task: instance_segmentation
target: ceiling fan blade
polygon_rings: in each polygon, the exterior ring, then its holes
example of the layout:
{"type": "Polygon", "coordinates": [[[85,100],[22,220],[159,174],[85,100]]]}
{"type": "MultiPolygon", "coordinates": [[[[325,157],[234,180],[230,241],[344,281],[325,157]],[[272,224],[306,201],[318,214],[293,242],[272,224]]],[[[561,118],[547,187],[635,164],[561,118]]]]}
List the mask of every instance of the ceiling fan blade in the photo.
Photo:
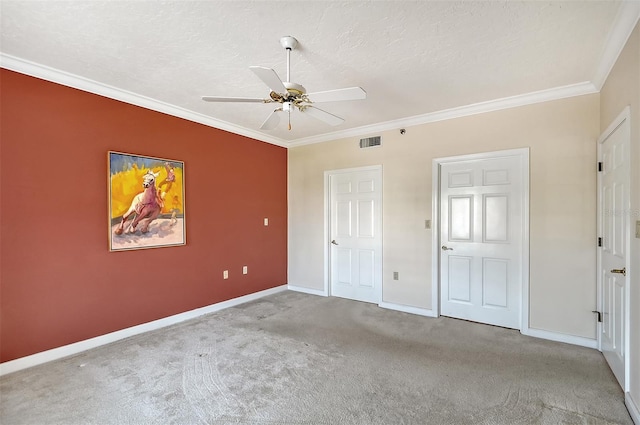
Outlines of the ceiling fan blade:
{"type": "Polygon", "coordinates": [[[273,91],[280,94],[286,94],[288,93],[282,81],[277,74],[273,69],[264,67],[256,66],[249,66],[250,70],[252,71],[273,91]]]}
{"type": "Polygon", "coordinates": [[[273,111],[267,118],[263,123],[260,128],[260,129],[267,130],[271,130],[275,128],[279,123],[280,119],[278,113],[280,111],[282,111],[282,108],[278,108],[273,111]]]}
{"type": "Polygon", "coordinates": [[[209,102],[232,102],[255,103],[269,103],[273,101],[270,99],[253,98],[231,97],[206,96],[202,96],[202,100],[209,102]]]}
{"type": "Polygon", "coordinates": [[[330,125],[335,126],[342,124],[344,121],[344,119],[318,108],[309,105],[302,110],[303,112],[308,114],[313,117],[325,122],[330,125]]]}
{"type": "Polygon", "coordinates": [[[352,87],[348,88],[340,89],[318,92],[306,94],[311,102],[316,103],[324,102],[337,101],[359,100],[366,99],[366,92],[360,87],[352,87]]]}

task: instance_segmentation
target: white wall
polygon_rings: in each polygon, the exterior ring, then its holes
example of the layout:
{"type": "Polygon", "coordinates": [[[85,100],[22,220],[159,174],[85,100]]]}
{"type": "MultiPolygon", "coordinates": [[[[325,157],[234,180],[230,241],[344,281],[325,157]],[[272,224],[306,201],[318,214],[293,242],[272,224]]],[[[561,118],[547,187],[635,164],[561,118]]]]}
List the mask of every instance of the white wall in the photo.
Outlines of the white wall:
{"type": "Polygon", "coordinates": [[[632,264],[627,266],[629,270],[629,279],[631,287],[631,318],[629,331],[630,339],[630,389],[629,393],[636,407],[640,407],[640,268],[640,239],[634,238],[634,230],[633,225],[636,220],[640,220],[640,24],[637,24],[627,43],[605,83],[601,91],[601,103],[600,126],[602,132],[628,104],[631,108],[631,204],[630,219],[632,223],[631,238],[631,252],[632,264]]]}
{"type": "Polygon", "coordinates": [[[289,149],[289,284],[315,290],[322,290],[324,281],[324,227],[323,172],[329,170],[379,164],[383,165],[383,302],[430,309],[432,305],[431,256],[431,231],[424,228],[424,220],[431,218],[432,183],[431,178],[432,159],[442,157],[516,148],[530,147],[530,324],[532,328],[592,339],[596,337],[595,319],[591,311],[595,308],[596,296],[595,262],[596,258],[596,140],[599,134],[599,95],[595,94],[537,104],[411,127],[402,135],[396,130],[382,133],[383,147],[359,150],[357,137],[289,149]],[[392,271],[399,271],[401,280],[392,280],[392,271]]]}

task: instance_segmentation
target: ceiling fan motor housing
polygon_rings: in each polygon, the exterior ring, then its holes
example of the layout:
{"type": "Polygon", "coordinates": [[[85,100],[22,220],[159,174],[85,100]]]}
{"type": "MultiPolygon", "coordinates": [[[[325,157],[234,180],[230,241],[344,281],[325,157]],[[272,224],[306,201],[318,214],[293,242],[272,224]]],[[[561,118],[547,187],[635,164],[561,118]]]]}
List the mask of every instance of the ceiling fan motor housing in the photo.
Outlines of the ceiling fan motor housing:
{"type": "Polygon", "coordinates": [[[300,96],[306,94],[306,90],[302,85],[294,83],[288,82],[283,82],[284,85],[290,95],[296,96],[300,96]]]}

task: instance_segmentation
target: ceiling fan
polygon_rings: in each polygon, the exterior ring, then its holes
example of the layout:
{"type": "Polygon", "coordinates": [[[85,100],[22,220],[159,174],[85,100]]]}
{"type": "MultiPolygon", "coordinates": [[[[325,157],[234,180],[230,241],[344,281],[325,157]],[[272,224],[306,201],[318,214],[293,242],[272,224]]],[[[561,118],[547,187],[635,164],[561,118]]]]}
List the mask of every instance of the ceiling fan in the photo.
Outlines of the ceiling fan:
{"type": "Polygon", "coordinates": [[[279,105],[267,118],[262,124],[260,129],[269,130],[276,128],[280,121],[279,112],[286,112],[288,119],[288,129],[291,130],[291,111],[296,109],[333,126],[343,123],[344,119],[314,106],[315,103],[338,101],[357,100],[366,99],[366,92],[360,87],[355,87],[310,93],[306,93],[306,89],[301,85],[290,81],[290,52],[297,46],[298,42],[293,36],[285,36],[280,39],[280,43],[286,51],[287,57],[287,76],[286,81],[282,81],[275,71],[270,68],[255,66],[249,67],[267,86],[271,90],[268,98],[221,97],[215,96],[202,96],[203,100],[209,102],[233,102],[256,103],[278,103],[279,105]]]}

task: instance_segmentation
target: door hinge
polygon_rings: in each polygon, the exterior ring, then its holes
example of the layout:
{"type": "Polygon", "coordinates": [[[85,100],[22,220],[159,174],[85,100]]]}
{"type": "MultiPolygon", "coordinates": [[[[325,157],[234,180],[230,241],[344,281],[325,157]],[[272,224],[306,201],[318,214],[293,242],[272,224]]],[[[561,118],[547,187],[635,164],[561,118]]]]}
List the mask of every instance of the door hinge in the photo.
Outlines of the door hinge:
{"type": "Polygon", "coordinates": [[[602,162],[598,162],[597,165],[598,172],[602,172],[603,170],[603,164],[602,162]]]}
{"type": "Polygon", "coordinates": [[[594,310],[595,311],[591,311],[596,314],[597,314],[597,320],[598,322],[602,322],[602,313],[598,311],[594,310]]]}
{"type": "Polygon", "coordinates": [[[597,241],[598,247],[602,247],[602,241],[603,243],[602,237],[598,237],[597,241]]]}

